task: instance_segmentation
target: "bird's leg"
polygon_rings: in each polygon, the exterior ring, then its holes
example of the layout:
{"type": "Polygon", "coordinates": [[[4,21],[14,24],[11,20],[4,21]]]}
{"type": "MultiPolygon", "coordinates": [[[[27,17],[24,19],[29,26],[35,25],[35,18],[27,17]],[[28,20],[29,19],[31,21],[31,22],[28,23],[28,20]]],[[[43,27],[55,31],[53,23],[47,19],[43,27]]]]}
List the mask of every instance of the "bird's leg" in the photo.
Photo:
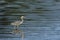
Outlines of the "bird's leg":
{"type": "Polygon", "coordinates": [[[17,24],[16,29],[18,29],[18,25],[17,24]]]}
{"type": "Polygon", "coordinates": [[[14,29],[18,29],[18,26],[15,26],[14,29]]]}
{"type": "Polygon", "coordinates": [[[13,28],[16,29],[16,26],[13,28]]]}

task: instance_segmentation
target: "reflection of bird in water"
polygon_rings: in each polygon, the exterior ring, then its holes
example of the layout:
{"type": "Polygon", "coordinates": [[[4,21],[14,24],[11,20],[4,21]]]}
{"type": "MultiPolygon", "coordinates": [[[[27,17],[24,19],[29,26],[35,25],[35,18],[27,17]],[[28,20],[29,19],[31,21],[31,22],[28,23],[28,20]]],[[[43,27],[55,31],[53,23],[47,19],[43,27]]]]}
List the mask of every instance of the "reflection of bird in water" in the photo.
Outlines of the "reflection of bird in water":
{"type": "Polygon", "coordinates": [[[11,32],[13,35],[15,32],[16,35],[20,33],[21,33],[22,40],[24,39],[24,36],[23,31],[16,29],[11,32]]]}
{"type": "Polygon", "coordinates": [[[16,34],[16,35],[21,31],[17,29],[16,29],[11,32],[16,34]]]}
{"type": "Polygon", "coordinates": [[[18,28],[20,24],[21,25],[22,24],[24,20],[23,21],[24,16],[21,16],[21,21],[19,20],[20,21],[16,21],[10,24],[15,26],[14,29],[18,28]]]}

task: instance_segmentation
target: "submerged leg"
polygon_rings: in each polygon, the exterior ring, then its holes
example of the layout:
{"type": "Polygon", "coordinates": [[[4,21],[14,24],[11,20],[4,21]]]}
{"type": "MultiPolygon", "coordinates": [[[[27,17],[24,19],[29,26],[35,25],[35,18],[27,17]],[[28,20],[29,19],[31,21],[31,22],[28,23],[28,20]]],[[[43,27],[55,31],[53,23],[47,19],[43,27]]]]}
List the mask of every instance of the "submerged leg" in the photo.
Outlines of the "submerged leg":
{"type": "Polygon", "coordinates": [[[15,30],[17,26],[14,26],[14,28],[15,30]]]}
{"type": "Polygon", "coordinates": [[[14,26],[14,29],[18,29],[18,26],[14,26]]]}
{"type": "Polygon", "coordinates": [[[16,29],[18,29],[18,26],[16,26],[16,29]]]}

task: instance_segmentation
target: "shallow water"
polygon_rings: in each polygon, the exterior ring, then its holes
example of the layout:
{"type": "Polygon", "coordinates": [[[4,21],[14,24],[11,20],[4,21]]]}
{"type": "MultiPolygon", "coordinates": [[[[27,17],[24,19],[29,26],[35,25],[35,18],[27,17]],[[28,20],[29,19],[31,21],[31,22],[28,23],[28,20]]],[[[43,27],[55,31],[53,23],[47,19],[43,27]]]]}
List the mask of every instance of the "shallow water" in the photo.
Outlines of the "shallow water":
{"type": "MultiPolygon", "coordinates": [[[[24,19],[24,23],[21,25],[20,25],[18,29],[21,30],[23,30],[23,32],[25,35],[24,40],[59,40],[60,38],[60,2],[57,2],[53,0],[40,0],[42,1],[38,3],[39,0],[35,0],[37,1],[35,2],[34,3],[29,1],[25,2],[21,2],[21,3],[17,1],[13,3],[2,5],[0,7],[0,11],[1,9],[0,14],[0,40],[21,40],[21,36],[20,33],[16,35],[14,34],[9,33],[12,31],[14,26],[10,25],[10,23],[15,21],[20,19],[18,18],[23,15],[27,18],[24,19]],[[20,4],[21,5],[23,6],[21,8],[20,4]],[[25,6],[23,5],[22,4],[25,4],[25,6]],[[4,22],[5,21],[7,22],[4,22]]],[[[2,3],[6,3],[4,2],[2,1],[2,3]]]]}

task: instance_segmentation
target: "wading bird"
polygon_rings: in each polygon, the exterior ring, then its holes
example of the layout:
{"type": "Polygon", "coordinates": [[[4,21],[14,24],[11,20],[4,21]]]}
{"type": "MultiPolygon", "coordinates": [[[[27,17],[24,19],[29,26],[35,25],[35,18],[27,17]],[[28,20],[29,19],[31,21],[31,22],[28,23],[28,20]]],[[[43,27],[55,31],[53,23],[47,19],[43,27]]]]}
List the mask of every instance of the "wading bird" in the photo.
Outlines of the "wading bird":
{"type": "Polygon", "coordinates": [[[19,20],[11,23],[11,25],[15,26],[14,29],[18,29],[16,28],[20,27],[18,26],[22,24],[24,20],[23,21],[24,16],[21,16],[21,21],[19,20]]]}
{"type": "Polygon", "coordinates": [[[21,16],[21,22],[20,20],[18,21],[12,22],[11,25],[15,26],[13,31],[10,33],[15,33],[16,34],[20,32],[21,32],[22,38],[22,40],[23,40],[24,36],[23,31],[19,30],[18,29],[19,25],[21,25],[22,24],[24,20],[23,21],[24,16],[21,16]]]}

